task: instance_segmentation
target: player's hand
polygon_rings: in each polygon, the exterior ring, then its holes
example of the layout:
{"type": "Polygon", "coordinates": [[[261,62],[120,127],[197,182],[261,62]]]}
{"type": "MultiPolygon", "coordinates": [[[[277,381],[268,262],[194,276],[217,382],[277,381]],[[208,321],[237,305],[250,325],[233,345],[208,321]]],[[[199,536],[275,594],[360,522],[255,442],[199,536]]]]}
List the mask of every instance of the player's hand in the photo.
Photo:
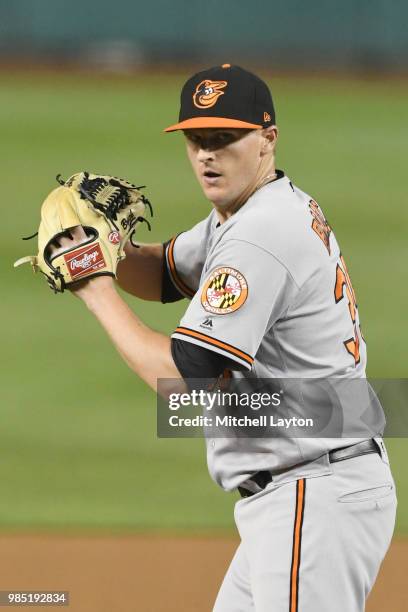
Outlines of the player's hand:
{"type": "MultiPolygon", "coordinates": [[[[100,276],[81,281],[69,288],[72,294],[86,302],[91,296],[95,297],[96,292],[105,290],[108,287],[113,287],[113,278],[106,276],[100,276]]],[[[54,256],[65,252],[69,249],[79,246],[83,243],[87,242],[89,238],[86,234],[82,226],[77,226],[69,230],[70,237],[66,236],[62,236],[50,246],[51,256],[54,256]]]]}
{"type": "Polygon", "coordinates": [[[65,236],[61,236],[50,245],[50,251],[52,257],[60,253],[63,253],[70,249],[79,245],[86,242],[88,238],[82,226],[79,225],[70,229],[69,232],[71,237],[65,236]]]}

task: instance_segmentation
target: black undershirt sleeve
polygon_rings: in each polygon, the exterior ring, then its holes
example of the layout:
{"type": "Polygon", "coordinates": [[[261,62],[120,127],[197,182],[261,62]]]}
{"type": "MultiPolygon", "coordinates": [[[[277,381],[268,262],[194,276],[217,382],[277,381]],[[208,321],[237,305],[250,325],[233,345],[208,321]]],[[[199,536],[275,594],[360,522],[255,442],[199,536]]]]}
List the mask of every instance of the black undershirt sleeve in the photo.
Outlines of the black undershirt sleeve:
{"type": "Polygon", "coordinates": [[[163,256],[162,275],[161,298],[161,303],[169,303],[178,301],[185,298],[185,296],[179,292],[172,282],[168,268],[166,262],[166,249],[170,241],[163,244],[163,256]]]}
{"type": "Polygon", "coordinates": [[[179,371],[184,379],[190,378],[194,379],[209,378],[217,378],[223,373],[225,369],[236,370],[244,369],[237,362],[226,357],[220,354],[192,343],[177,339],[171,339],[171,350],[174,361],[179,371]]]}

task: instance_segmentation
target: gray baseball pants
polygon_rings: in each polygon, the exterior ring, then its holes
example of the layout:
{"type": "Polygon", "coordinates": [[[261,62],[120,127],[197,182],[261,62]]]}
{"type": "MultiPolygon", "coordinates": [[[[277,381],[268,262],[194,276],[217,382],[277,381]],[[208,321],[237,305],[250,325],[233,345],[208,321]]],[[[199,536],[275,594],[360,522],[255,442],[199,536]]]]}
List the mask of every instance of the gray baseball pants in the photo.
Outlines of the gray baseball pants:
{"type": "Polygon", "coordinates": [[[251,497],[240,499],[235,505],[235,519],[241,541],[224,579],[212,612],[364,612],[367,597],[373,585],[392,538],[397,504],[395,488],[386,453],[382,451],[382,455],[369,454],[330,464],[330,474],[269,484],[265,489],[251,497]]]}

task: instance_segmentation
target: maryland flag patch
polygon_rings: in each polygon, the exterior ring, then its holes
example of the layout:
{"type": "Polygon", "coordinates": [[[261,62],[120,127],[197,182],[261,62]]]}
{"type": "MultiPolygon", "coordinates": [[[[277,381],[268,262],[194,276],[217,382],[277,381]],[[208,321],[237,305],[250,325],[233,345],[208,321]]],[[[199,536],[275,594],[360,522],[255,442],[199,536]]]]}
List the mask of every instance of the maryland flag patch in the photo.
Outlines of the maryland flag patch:
{"type": "Polygon", "coordinates": [[[228,314],[237,310],[243,305],[247,298],[248,292],[248,287],[245,278],[240,272],[233,268],[227,267],[219,267],[212,271],[203,288],[201,296],[201,301],[202,305],[205,310],[214,314],[228,314]]]}

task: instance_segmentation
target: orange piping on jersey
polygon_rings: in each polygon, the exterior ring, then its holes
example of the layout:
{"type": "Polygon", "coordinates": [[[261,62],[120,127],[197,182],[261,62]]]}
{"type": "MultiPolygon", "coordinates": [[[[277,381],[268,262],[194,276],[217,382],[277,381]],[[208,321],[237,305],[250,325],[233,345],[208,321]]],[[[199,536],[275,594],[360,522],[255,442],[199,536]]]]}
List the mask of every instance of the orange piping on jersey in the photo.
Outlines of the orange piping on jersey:
{"type": "Polygon", "coordinates": [[[168,250],[168,260],[170,268],[170,273],[173,281],[175,285],[180,292],[192,297],[194,296],[195,292],[186,285],[179,276],[176,269],[174,257],[174,246],[177,235],[171,241],[168,250]]]}
{"type": "Polygon", "coordinates": [[[252,366],[254,359],[250,356],[244,352],[231,345],[227,344],[216,339],[196,331],[183,327],[177,327],[174,333],[178,333],[192,337],[202,341],[206,343],[211,344],[228,352],[233,355],[238,357],[247,363],[252,366]]]}
{"type": "Polygon", "coordinates": [[[306,483],[305,479],[297,480],[296,505],[293,538],[292,558],[290,582],[290,593],[289,612],[298,612],[299,586],[299,576],[301,553],[301,542],[303,521],[305,501],[305,491],[306,483]]]}

